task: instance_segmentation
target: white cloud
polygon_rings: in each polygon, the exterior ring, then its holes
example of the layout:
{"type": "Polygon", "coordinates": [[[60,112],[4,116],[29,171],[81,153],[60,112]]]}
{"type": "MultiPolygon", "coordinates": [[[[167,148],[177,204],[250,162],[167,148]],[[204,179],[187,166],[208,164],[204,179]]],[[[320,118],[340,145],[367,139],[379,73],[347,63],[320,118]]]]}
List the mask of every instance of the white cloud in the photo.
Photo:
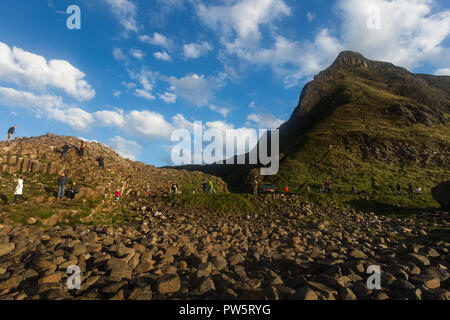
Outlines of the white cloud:
{"type": "Polygon", "coordinates": [[[315,19],[316,15],[315,13],[307,12],[307,18],[309,22],[312,22],[313,19],[315,19]]]}
{"type": "Polygon", "coordinates": [[[93,115],[98,122],[103,125],[110,126],[116,126],[122,129],[125,125],[125,121],[123,113],[123,110],[117,109],[115,111],[107,110],[98,111],[94,113],[93,114],[93,115]]]}
{"type": "Polygon", "coordinates": [[[302,42],[298,41],[291,41],[282,36],[276,36],[275,42],[273,47],[268,49],[261,49],[254,51],[239,50],[235,53],[247,62],[271,66],[277,74],[283,77],[286,87],[297,85],[299,80],[312,75],[324,69],[335,59],[337,55],[343,48],[338,39],[330,35],[328,29],[322,29],[315,37],[313,42],[307,40],[302,42]]]}
{"type": "Polygon", "coordinates": [[[122,26],[128,31],[138,32],[139,28],[136,20],[137,14],[137,8],[135,4],[131,1],[127,0],[105,0],[108,5],[110,5],[111,9],[113,13],[119,21],[122,26]]]}
{"type": "Polygon", "coordinates": [[[44,91],[49,88],[63,89],[66,93],[79,101],[84,101],[92,99],[95,95],[95,90],[84,80],[85,74],[65,60],[47,60],[42,56],[28,52],[16,47],[11,48],[4,43],[0,42],[0,80],[9,83],[13,83],[21,87],[26,87],[38,91],[44,91]]]}
{"type": "Polygon", "coordinates": [[[432,0],[370,0],[366,1],[352,0],[341,0],[339,6],[343,19],[342,31],[343,35],[343,41],[348,49],[360,52],[370,59],[388,61],[407,68],[414,68],[425,62],[430,62],[435,65],[441,63],[445,58],[448,48],[444,47],[443,42],[450,34],[450,9],[444,10],[434,13],[433,9],[436,3],[432,0]],[[372,15],[376,15],[379,10],[380,28],[368,28],[368,20],[372,15]],[[368,11],[372,7],[378,10],[368,11]]]}
{"type": "Polygon", "coordinates": [[[185,59],[195,59],[200,57],[201,56],[206,54],[213,49],[211,45],[208,42],[204,41],[200,43],[194,43],[186,44],[183,46],[183,50],[185,59]]]}
{"type": "Polygon", "coordinates": [[[158,94],[158,97],[162,100],[167,103],[176,103],[177,99],[177,95],[173,93],[169,92],[165,92],[164,94],[158,94]]]}
{"type": "Polygon", "coordinates": [[[169,54],[165,51],[161,52],[155,52],[154,55],[155,58],[160,60],[170,62],[171,60],[171,58],[169,54]]]}
{"type": "Polygon", "coordinates": [[[247,118],[248,121],[246,125],[251,126],[256,125],[257,128],[262,129],[276,129],[280,127],[285,121],[282,120],[277,118],[272,114],[265,114],[261,113],[259,114],[251,113],[247,118]]]}
{"type": "Polygon", "coordinates": [[[209,106],[210,110],[214,111],[222,115],[222,116],[226,118],[231,111],[231,109],[229,108],[223,107],[219,107],[215,105],[211,105],[209,106]]]}
{"type": "Polygon", "coordinates": [[[75,128],[79,130],[88,129],[90,125],[94,122],[94,118],[91,114],[80,108],[75,108],[59,109],[55,108],[48,115],[49,118],[52,118],[61,122],[66,123],[75,128]]]}
{"type": "Polygon", "coordinates": [[[121,91],[119,90],[115,90],[114,89],[113,94],[116,98],[119,98],[121,94],[121,91]]]}
{"type": "Polygon", "coordinates": [[[212,92],[214,85],[207,79],[202,75],[192,74],[179,79],[175,77],[170,77],[169,81],[172,86],[171,88],[177,96],[181,97],[194,105],[199,107],[208,105],[209,102],[212,97],[212,92]]]}
{"type": "Polygon", "coordinates": [[[43,95],[37,95],[31,92],[23,91],[18,90],[11,88],[0,87],[0,105],[11,107],[17,107],[26,108],[37,111],[42,110],[46,110],[55,107],[62,107],[63,103],[61,97],[53,96],[45,94],[43,95]]]}
{"type": "Polygon", "coordinates": [[[164,116],[158,113],[146,110],[141,111],[135,110],[129,113],[125,116],[125,120],[128,128],[135,132],[148,137],[165,138],[170,138],[170,135],[173,129],[172,125],[164,119],[164,116]]]}
{"type": "Polygon", "coordinates": [[[152,72],[141,71],[140,76],[139,74],[138,79],[142,87],[142,89],[135,89],[134,93],[136,96],[144,98],[148,100],[154,100],[156,99],[154,95],[152,94],[154,83],[155,82],[151,79],[153,76],[152,72]]]}
{"type": "Polygon", "coordinates": [[[113,48],[113,56],[116,61],[121,62],[128,63],[128,57],[123,53],[122,49],[118,48],[114,47],[116,48],[113,48]]]}
{"type": "Polygon", "coordinates": [[[130,50],[130,54],[135,58],[141,60],[145,57],[145,53],[144,53],[139,49],[134,48],[130,50]]]}
{"type": "Polygon", "coordinates": [[[136,89],[135,91],[135,95],[142,98],[149,100],[155,100],[155,96],[150,92],[140,89],[136,89]]]}
{"type": "Polygon", "coordinates": [[[260,40],[261,36],[260,25],[270,23],[274,20],[291,14],[290,8],[281,0],[241,0],[239,1],[233,1],[230,5],[216,6],[207,6],[202,3],[197,4],[196,8],[197,13],[204,23],[214,29],[219,30],[222,34],[225,41],[231,46],[236,46],[245,47],[260,40]]]}
{"type": "Polygon", "coordinates": [[[206,6],[202,4],[197,4],[196,9],[201,21],[219,33],[227,54],[236,56],[250,64],[254,64],[271,66],[278,75],[283,78],[284,82],[287,87],[293,86],[298,84],[299,79],[310,76],[322,69],[333,60],[342,48],[338,40],[330,35],[326,28],[318,33],[313,41],[292,41],[283,36],[279,35],[275,22],[281,18],[291,15],[291,10],[282,0],[239,0],[223,6],[206,6]],[[265,48],[261,46],[265,39],[262,30],[263,26],[273,30],[270,34],[273,39],[273,44],[265,48]]]}
{"type": "Polygon", "coordinates": [[[142,148],[140,144],[139,144],[135,141],[125,139],[119,136],[115,136],[114,138],[109,139],[110,144],[109,144],[112,149],[119,153],[122,157],[127,158],[134,161],[141,152],[142,148]]]}
{"type": "Polygon", "coordinates": [[[435,75],[442,76],[442,75],[449,76],[450,76],[450,68],[443,68],[436,70],[435,75]]]}
{"type": "Polygon", "coordinates": [[[161,34],[155,32],[152,36],[146,35],[142,35],[138,37],[141,42],[153,45],[160,46],[169,50],[174,46],[173,41],[165,36],[161,34]]]}

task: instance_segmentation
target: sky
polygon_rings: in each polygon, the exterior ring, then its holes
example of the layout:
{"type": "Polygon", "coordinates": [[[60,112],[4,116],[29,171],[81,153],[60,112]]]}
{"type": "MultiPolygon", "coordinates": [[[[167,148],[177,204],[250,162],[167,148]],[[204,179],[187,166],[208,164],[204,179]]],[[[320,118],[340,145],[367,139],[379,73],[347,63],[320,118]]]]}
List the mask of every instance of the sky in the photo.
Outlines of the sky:
{"type": "Polygon", "coordinates": [[[106,144],[125,157],[157,166],[171,165],[172,132],[177,129],[192,130],[194,121],[201,121],[204,129],[230,130],[239,135],[254,129],[275,129],[288,119],[296,106],[303,86],[316,74],[330,65],[342,50],[358,51],[370,59],[388,61],[414,72],[450,76],[450,0],[302,0],[96,0],[17,0],[0,2],[0,133],[17,124],[16,137],[37,136],[48,133],[73,136],[106,144]],[[69,29],[66,21],[73,22],[74,11],[66,12],[71,4],[80,7],[80,29],[69,29]]]}

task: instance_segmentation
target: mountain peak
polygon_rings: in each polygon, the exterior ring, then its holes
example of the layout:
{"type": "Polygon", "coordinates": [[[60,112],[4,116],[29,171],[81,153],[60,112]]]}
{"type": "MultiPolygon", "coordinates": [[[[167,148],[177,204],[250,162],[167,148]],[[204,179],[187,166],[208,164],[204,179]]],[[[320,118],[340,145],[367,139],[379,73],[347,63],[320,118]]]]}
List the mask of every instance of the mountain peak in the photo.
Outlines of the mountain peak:
{"type": "Polygon", "coordinates": [[[350,51],[342,51],[338,56],[332,65],[332,66],[339,67],[355,66],[359,67],[368,68],[368,66],[369,60],[365,58],[362,54],[356,52],[350,51]]]}

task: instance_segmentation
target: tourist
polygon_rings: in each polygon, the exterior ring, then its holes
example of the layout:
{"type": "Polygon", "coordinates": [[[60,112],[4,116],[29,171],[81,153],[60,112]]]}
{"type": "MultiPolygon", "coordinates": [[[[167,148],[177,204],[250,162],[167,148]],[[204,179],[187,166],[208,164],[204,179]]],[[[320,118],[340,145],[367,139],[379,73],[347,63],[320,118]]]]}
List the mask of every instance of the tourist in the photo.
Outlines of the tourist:
{"type": "Polygon", "coordinates": [[[69,145],[68,147],[67,142],[62,148],[62,150],[61,159],[65,159],[66,156],[69,149],[69,145]]]}
{"type": "Polygon", "coordinates": [[[80,156],[83,157],[86,149],[87,148],[86,143],[82,141],[81,144],[80,148],[79,149],[80,156]]]}
{"type": "Polygon", "coordinates": [[[119,201],[121,196],[121,192],[120,187],[117,187],[117,189],[115,193],[115,197],[116,201],[119,201]]]}
{"type": "Polygon", "coordinates": [[[19,176],[17,185],[15,189],[14,196],[13,204],[14,203],[16,203],[17,199],[20,198],[24,201],[26,201],[26,200],[23,195],[23,180],[22,176],[19,176]]]}
{"type": "Polygon", "coordinates": [[[173,185],[172,183],[171,189],[171,193],[174,194],[174,195],[178,193],[178,186],[175,182],[173,185]]]}
{"type": "Polygon", "coordinates": [[[202,184],[203,192],[204,194],[208,194],[208,188],[209,190],[208,183],[206,181],[202,184]]]}
{"type": "Polygon", "coordinates": [[[15,133],[15,128],[16,130],[17,126],[12,126],[14,127],[9,128],[7,133],[8,135],[6,141],[7,145],[9,146],[12,139],[12,137],[15,133]]]}
{"type": "Polygon", "coordinates": [[[104,162],[104,157],[102,156],[98,157],[97,159],[99,166],[100,167],[104,169],[105,169],[104,162]]]}
{"type": "Polygon", "coordinates": [[[58,199],[62,199],[63,198],[65,194],[65,190],[67,182],[68,182],[68,178],[65,174],[64,171],[58,179],[58,186],[57,197],[58,199]]]}
{"type": "Polygon", "coordinates": [[[214,190],[213,183],[212,181],[209,181],[209,193],[212,194],[213,194],[214,190]]]}
{"type": "Polygon", "coordinates": [[[77,193],[78,194],[79,192],[79,188],[75,181],[72,184],[71,188],[68,190],[67,195],[68,198],[74,200],[77,193]]]}

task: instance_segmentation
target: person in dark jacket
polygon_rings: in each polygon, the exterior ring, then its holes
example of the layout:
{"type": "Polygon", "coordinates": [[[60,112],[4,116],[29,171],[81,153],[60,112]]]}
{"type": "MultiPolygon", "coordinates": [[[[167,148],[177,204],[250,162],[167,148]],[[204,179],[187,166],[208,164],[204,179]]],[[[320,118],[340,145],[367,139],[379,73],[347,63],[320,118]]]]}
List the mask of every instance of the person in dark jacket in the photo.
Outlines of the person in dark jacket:
{"type": "Polygon", "coordinates": [[[208,194],[209,190],[209,186],[208,182],[205,181],[202,185],[204,194],[208,194]]]}
{"type": "Polygon", "coordinates": [[[7,133],[8,135],[7,139],[6,140],[8,146],[9,146],[12,139],[12,137],[15,133],[15,128],[16,130],[17,126],[12,126],[14,127],[9,128],[7,133]]]}
{"type": "Polygon", "coordinates": [[[104,157],[102,156],[98,157],[97,159],[99,166],[100,167],[104,169],[105,168],[104,163],[104,157]]]}
{"type": "Polygon", "coordinates": [[[77,182],[73,182],[71,187],[70,188],[67,193],[67,196],[68,198],[73,200],[75,198],[76,194],[80,193],[79,192],[79,188],[77,184],[75,183],[77,182]]]}
{"type": "Polygon", "coordinates": [[[58,199],[62,199],[64,197],[66,185],[68,181],[68,177],[64,174],[64,171],[58,179],[58,188],[57,197],[58,199]]]}
{"type": "Polygon", "coordinates": [[[61,159],[65,159],[66,156],[69,149],[69,145],[68,147],[67,142],[62,148],[62,150],[61,159]]]}
{"type": "Polygon", "coordinates": [[[399,181],[397,185],[397,190],[398,194],[401,194],[402,193],[401,189],[401,185],[399,181]]]}
{"type": "Polygon", "coordinates": [[[411,183],[409,183],[408,186],[409,193],[412,194],[414,190],[413,189],[413,185],[412,187],[411,183]]]}

